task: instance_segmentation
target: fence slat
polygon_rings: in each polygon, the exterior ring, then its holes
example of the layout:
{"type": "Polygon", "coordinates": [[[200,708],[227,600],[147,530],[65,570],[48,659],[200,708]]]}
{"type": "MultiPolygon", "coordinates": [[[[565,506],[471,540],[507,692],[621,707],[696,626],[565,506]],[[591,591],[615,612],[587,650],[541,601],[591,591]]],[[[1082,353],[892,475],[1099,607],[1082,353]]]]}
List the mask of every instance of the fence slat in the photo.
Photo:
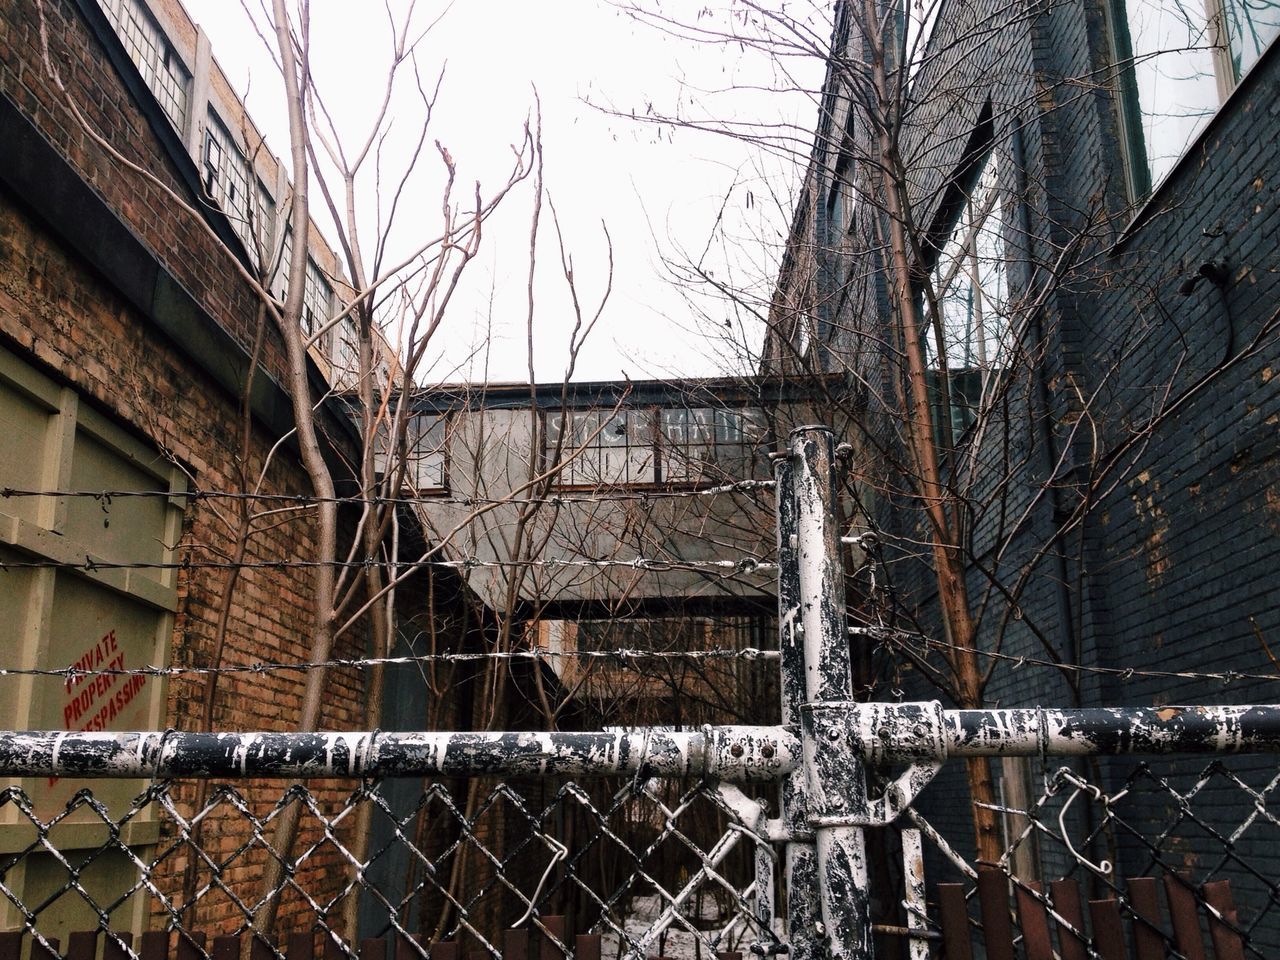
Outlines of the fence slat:
{"type": "Polygon", "coordinates": [[[983,935],[988,960],[1015,960],[1013,944],[1013,931],[1008,900],[1007,881],[1004,872],[996,868],[984,867],[979,869],[977,884],[983,928],[983,935]]]}
{"type": "Polygon", "coordinates": [[[1016,886],[1016,893],[1019,921],[1023,937],[1023,947],[1027,960],[1053,960],[1053,952],[1047,912],[1044,904],[1037,895],[1042,893],[1043,887],[1041,883],[1035,881],[1026,883],[1026,889],[1020,885],[1016,886]]]}
{"type": "Polygon", "coordinates": [[[46,944],[32,938],[30,955],[31,960],[60,960],[60,938],[45,937],[46,944]]]}
{"type": "Polygon", "coordinates": [[[240,936],[232,934],[216,935],[212,942],[211,960],[239,960],[240,948],[240,936]]]}
{"type": "Polygon", "coordinates": [[[388,945],[386,940],[379,938],[367,938],[360,941],[359,960],[388,960],[388,945]]]}
{"type": "Polygon", "coordinates": [[[431,948],[430,955],[431,960],[458,960],[459,956],[459,947],[456,941],[440,941],[431,948]]]}
{"type": "Polygon", "coordinates": [[[972,950],[964,885],[956,883],[937,884],[939,917],[947,960],[972,960],[972,950]]]}
{"type": "Polygon", "coordinates": [[[1165,873],[1164,883],[1177,951],[1189,960],[1207,960],[1202,933],[1199,922],[1199,906],[1195,894],[1183,879],[1172,873],[1165,873]]]}
{"type": "Polygon", "coordinates": [[[1118,904],[1115,899],[1089,900],[1089,909],[1093,933],[1094,947],[1103,960],[1127,960],[1122,922],[1118,904]]]}
{"type": "Polygon", "coordinates": [[[274,960],[275,954],[272,943],[262,936],[256,934],[251,936],[249,947],[249,956],[250,960],[274,960]]]}
{"type": "Polygon", "coordinates": [[[133,934],[127,931],[121,932],[113,931],[104,938],[103,953],[103,960],[131,960],[126,948],[132,948],[133,942],[133,934]]]}
{"type": "Polygon", "coordinates": [[[1061,923],[1057,924],[1059,947],[1063,960],[1088,960],[1088,951],[1085,937],[1086,931],[1082,900],[1078,882],[1073,879],[1063,879],[1051,882],[1051,897],[1055,913],[1070,924],[1078,934],[1066,929],[1061,923]]]}
{"type": "Polygon", "coordinates": [[[398,934],[395,941],[395,960],[419,960],[425,952],[425,938],[417,933],[412,935],[398,934]]]}
{"type": "Polygon", "coordinates": [[[562,915],[549,915],[538,918],[545,929],[545,933],[538,937],[538,954],[542,960],[562,960],[564,954],[559,946],[550,938],[554,936],[561,944],[568,945],[566,930],[566,918],[562,915]]]}
{"type": "Polygon", "coordinates": [[[176,960],[204,960],[203,955],[208,938],[204,932],[187,932],[179,930],[177,938],[176,949],[176,960]]]}
{"type": "Polygon", "coordinates": [[[600,934],[580,934],[575,937],[574,960],[601,960],[602,940],[600,934]]]}
{"type": "Polygon", "coordinates": [[[527,929],[508,929],[504,931],[502,953],[503,960],[529,960],[530,937],[527,929]]]}
{"type": "Polygon", "coordinates": [[[1214,949],[1216,960],[1244,960],[1243,941],[1241,936],[1228,926],[1228,922],[1234,926],[1238,921],[1229,879],[1205,883],[1203,889],[1206,902],[1220,913],[1223,920],[1209,914],[1209,930],[1214,949]]]}
{"type": "Polygon", "coordinates": [[[287,939],[287,950],[286,954],[287,960],[314,960],[314,946],[315,940],[314,933],[310,931],[298,931],[290,934],[287,939]]]}
{"type": "Polygon", "coordinates": [[[1164,960],[1166,954],[1164,937],[1162,933],[1161,917],[1157,881],[1151,877],[1131,878],[1127,883],[1127,892],[1131,908],[1136,918],[1132,925],[1134,948],[1136,960],[1164,960]]]}
{"type": "Polygon", "coordinates": [[[146,931],[142,934],[140,960],[168,960],[170,937],[169,931],[157,930],[155,931],[146,931]]]}
{"type": "Polygon", "coordinates": [[[0,932],[0,960],[20,960],[22,946],[23,930],[0,932]]]}
{"type": "Polygon", "coordinates": [[[98,931],[79,931],[70,933],[68,939],[67,960],[95,960],[98,931]]]}

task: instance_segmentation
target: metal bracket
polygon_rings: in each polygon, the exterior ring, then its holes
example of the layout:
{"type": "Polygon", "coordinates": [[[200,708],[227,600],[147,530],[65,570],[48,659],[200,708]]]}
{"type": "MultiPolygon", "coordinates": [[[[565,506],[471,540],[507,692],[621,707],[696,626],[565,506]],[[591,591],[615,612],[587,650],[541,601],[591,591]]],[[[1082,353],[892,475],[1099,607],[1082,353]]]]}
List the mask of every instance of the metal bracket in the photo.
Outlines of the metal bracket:
{"type": "Polygon", "coordinates": [[[811,805],[809,823],[814,827],[841,826],[883,826],[895,822],[939,771],[947,754],[941,705],[936,702],[901,704],[867,704],[839,701],[802,705],[802,715],[815,744],[810,787],[811,805]],[[879,797],[869,797],[855,780],[853,765],[858,758],[871,762],[911,761],[905,770],[893,779],[879,797]]]}

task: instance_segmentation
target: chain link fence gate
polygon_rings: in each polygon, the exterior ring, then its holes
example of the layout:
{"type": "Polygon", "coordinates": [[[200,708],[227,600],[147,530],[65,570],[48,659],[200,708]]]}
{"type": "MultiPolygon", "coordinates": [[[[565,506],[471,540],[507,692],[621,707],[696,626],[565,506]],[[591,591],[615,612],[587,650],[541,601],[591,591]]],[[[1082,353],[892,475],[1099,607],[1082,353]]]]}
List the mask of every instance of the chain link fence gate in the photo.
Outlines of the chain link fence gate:
{"type": "Polygon", "coordinates": [[[105,801],[86,788],[54,815],[38,812],[38,779],[0,791],[0,815],[16,838],[0,850],[0,885],[10,934],[0,933],[0,957],[157,960],[173,947],[182,958],[311,960],[318,947],[327,956],[432,957],[489,956],[690,957],[742,953],[810,960],[867,960],[881,943],[894,955],[966,957],[971,925],[983,928],[979,956],[1123,957],[1125,922],[1140,956],[1238,956],[1266,956],[1277,942],[1279,873],[1261,853],[1280,823],[1267,807],[1279,778],[1263,763],[1264,779],[1252,782],[1205,755],[1273,752],[1280,747],[1280,707],[948,710],[935,703],[855,703],[836,501],[836,456],[829,430],[797,429],[776,468],[782,721],[778,726],[710,726],[689,733],[650,728],[596,733],[0,733],[0,776],[149,780],[129,802],[105,801]],[[912,805],[948,759],[968,757],[1083,757],[1132,753],[1202,755],[1189,780],[1139,766],[1116,791],[1068,766],[1046,780],[1042,796],[999,807],[1014,828],[1000,862],[975,869],[912,805]],[[892,890],[872,889],[868,831],[902,859],[892,890]],[[372,804],[382,842],[360,861],[349,850],[354,810],[372,804]],[[271,849],[272,825],[291,806],[303,810],[299,840],[286,855],[271,849]],[[384,920],[357,934],[341,925],[343,903],[353,895],[384,920]],[[1124,805],[1146,793],[1169,808],[1168,822],[1154,831],[1124,805]],[[1149,877],[1115,873],[1118,852],[1141,873],[1161,874],[1171,920],[1164,925],[1149,877]],[[926,887],[927,858],[979,883],[926,887]],[[382,787],[409,777],[424,781],[414,803],[393,805],[382,787]],[[279,900],[289,936],[260,937],[264,905],[279,900]],[[177,786],[194,778],[217,782],[196,810],[177,786]],[[1032,844],[1054,883],[1027,874],[1022,853],[1032,844]],[[258,799],[267,777],[293,780],[274,803],[258,799]],[[374,880],[375,866],[394,856],[399,876],[395,885],[374,880]],[[260,889],[267,858],[283,863],[278,886],[260,889]],[[54,922],[55,905],[70,900],[79,920],[54,922]],[[1184,873],[1194,848],[1199,876],[1184,873]],[[206,849],[211,833],[232,842],[206,849]],[[221,935],[206,938],[200,915],[221,935]],[[135,944],[132,929],[152,928],[135,944]],[[1086,921],[1079,880],[1090,903],[1086,921]]]}

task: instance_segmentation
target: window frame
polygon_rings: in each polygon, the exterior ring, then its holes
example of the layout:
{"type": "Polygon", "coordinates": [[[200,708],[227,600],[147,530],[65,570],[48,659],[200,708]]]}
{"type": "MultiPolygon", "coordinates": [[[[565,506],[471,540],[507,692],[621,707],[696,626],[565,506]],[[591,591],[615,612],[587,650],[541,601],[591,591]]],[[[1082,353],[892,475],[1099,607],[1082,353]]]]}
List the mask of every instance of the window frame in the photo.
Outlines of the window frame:
{"type": "MultiPolygon", "coordinates": [[[[1171,179],[1187,160],[1250,70],[1280,35],[1280,5],[1276,9],[1276,34],[1264,44],[1247,66],[1242,63],[1243,47],[1236,43],[1230,13],[1234,0],[1181,0],[1177,4],[1194,3],[1203,8],[1203,22],[1188,23],[1189,29],[1199,28],[1205,38],[1203,46],[1185,48],[1177,47],[1149,52],[1135,51],[1133,40],[1134,29],[1129,0],[1109,0],[1105,7],[1116,111],[1124,178],[1130,203],[1140,208],[1158,193],[1165,182],[1171,179]],[[1138,63],[1159,61],[1160,57],[1195,49],[1207,49],[1213,72],[1214,101],[1212,110],[1206,109],[1175,155],[1159,169],[1153,164],[1138,78],[1138,63]]],[[[1163,10],[1170,0],[1155,0],[1163,10]]]]}
{"type": "Polygon", "coordinates": [[[191,109],[193,71],[176,49],[154,15],[141,0],[102,0],[102,7],[126,51],[174,129],[181,134],[185,129],[191,109]],[[154,57],[149,57],[143,49],[143,42],[154,57]]]}
{"type": "MultiPolygon", "coordinates": [[[[753,477],[758,466],[767,460],[758,452],[769,445],[770,430],[766,414],[762,409],[745,404],[728,406],[646,404],[619,408],[617,413],[642,414],[648,419],[649,451],[647,474],[649,478],[645,480],[600,478],[591,480],[563,479],[564,471],[556,477],[554,487],[564,490],[590,490],[602,487],[622,487],[641,490],[700,489],[747,478],[715,475],[715,467],[726,460],[713,452],[722,449],[740,449],[753,477]],[[666,430],[664,414],[676,412],[710,411],[710,438],[697,441],[673,442],[666,430]],[[691,449],[709,445],[713,453],[711,458],[698,461],[703,467],[698,476],[671,476],[669,472],[670,450],[676,448],[691,449]],[[731,414],[740,418],[739,433],[744,439],[738,442],[719,439],[720,421],[731,414]],[[745,429],[752,418],[759,424],[760,433],[753,443],[749,438],[745,429]]],[[[581,414],[599,416],[615,415],[613,411],[590,407],[578,408],[552,408],[543,412],[541,453],[543,469],[550,469],[554,437],[559,431],[552,423],[552,417],[581,414]]],[[[594,450],[610,449],[607,445],[594,444],[583,451],[583,456],[594,450]]],[[[629,465],[631,446],[628,442],[625,460],[629,465]]],[[[568,450],[571,440],[566,440],[560,454],[568,450]]],[[[604,473],[602,461],[597,469],[604,473]]]]}

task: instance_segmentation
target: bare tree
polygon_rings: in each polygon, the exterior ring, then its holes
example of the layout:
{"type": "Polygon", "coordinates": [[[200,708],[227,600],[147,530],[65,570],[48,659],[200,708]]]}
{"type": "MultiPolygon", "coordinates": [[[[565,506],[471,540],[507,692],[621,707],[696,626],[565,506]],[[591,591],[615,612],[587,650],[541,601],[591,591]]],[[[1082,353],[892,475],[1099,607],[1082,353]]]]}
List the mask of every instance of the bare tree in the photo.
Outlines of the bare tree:
{"type": "MultiPolygon", "coordinates": [[[[850,529],[869,550],[856,556],[852,598],[865,670],[896,687],[906,666],[962,707],[981,707],[1007,641],[1039,648],[1039,658],[1058,666],[1065,693],[1080,703],[1079,647],[1085,519],[1136,471],[1156,429],[1186,408],[1227,371],[1275,340],[1275,319],[1191,379],[1186,344],[1153,392],[1149,411],[1119,444],[1108,447],[1098,420],[1109,415],[1111,383],[1151,345],[1151,326],[1135,325],[1086,381],[1055,365],[1060,317],[1074,291],[1134,282],[1107,252],[1142,196],[1117,180],[1099,182],[1082,203],[1060,198],[1028,155],[1027,141],[1042,124],[1085,109],[1100,92],[1122,91],[1132,74],[1211,43],[1186,17],[1191,36],[1161,36],[1164,48],[1121,51],[1101,66],[1081,53],[1077,74],[1024,82],[1008,49],[1055,15],[1058,6],[850,0],[832,5],[767,5],[747,0],[685,20],[658,5],[630,5],[635,17],[686,40],[727,52],[749,49],[770,65],[760,85],[778,98],[806,89],[818,114],[817,136],[790,124],[752,125],[689,108],[645,110],[641,120],[734,137],[764,156],[791,158],[798,182],[788,240],[773,245],[777,280],[771,289],[708,269],[700,256],[673,254],[669,263],[674,280],[727,303],[712,328],[760,369],[822,384],[834,378],[857,389],[828,393],[822,420],[839,416],[851,427],[850,529]],[[1055,583],[1059,587],[1051,615],[1032,612],[1031,596],[1055,583]],[[796,64],[807,60],[822,66],[822,79],[806,88],[796,64]]],[[[985,759],[967,763],[979,857],[994,862],[1001,852],[992,773],[985,759]]],[[[754,196],[788,194],[784,183],[754,189],[754,196]]],[[[1157,297],[1135,288],[1134,299],[1158,311],[1157,297]]],[[[706,246],[726,240],[721,217],[706,246]]]]}

